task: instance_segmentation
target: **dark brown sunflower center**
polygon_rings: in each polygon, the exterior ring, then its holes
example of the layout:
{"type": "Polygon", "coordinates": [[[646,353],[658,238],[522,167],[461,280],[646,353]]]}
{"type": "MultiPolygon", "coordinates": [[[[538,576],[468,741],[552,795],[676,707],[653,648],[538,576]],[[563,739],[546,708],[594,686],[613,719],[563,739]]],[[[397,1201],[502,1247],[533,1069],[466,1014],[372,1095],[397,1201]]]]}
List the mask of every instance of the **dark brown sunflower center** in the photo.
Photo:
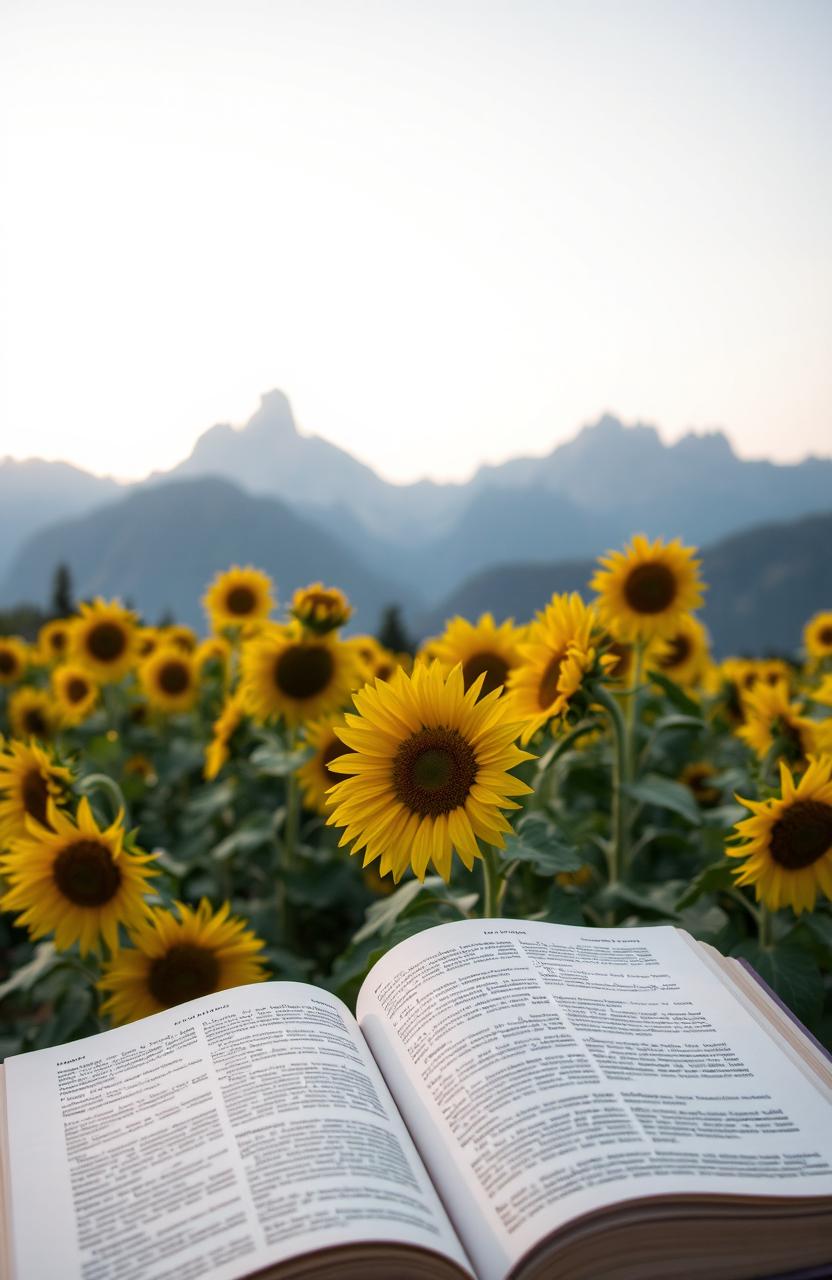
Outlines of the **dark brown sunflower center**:
{"type": "Polygon", "coordinates": [[[335,740],[327,745],[321,757],[321,762],[324,771],[328,778],[334,783],[342,780],[342,776],[329,768],[330,763],[345,753],[347,749],[341,741],[335,740]]]}
{"type": "Polygon", "coordinates": [[[89,691],[89,686],[86,681],[79,677],[72,677],[68,682],[65,690],[68,701],[74,705],[84,700],[89,691]]]}
{"type": "Polygon", "coordinates": [[[826,625],[819,631],[818,638],[820,643],[825,647],[832,647],[832,625],[826,625]]]}
{"type": "Polygon", "coordinates": [[[80,840],[66,846],[57,856],[53,865],[53,878],[62,895],[76,905],[89,908],[103,906],[113,898],[121,884],[121,873],[107,846],[94,840],[80,840]]]}
{"type": "Polygon", "coordinates": [[[220,964],[213,950],[191,943],[182,943],[171,946],[165,953],[152,961],[148,975],[148,986],[152,996],[165,1008],[212,993],[216,990],[220,974],[220,964]]]}
{"type": "Polygon", "coordinates": [[[773,734],[785,748],[784,753],[788,759],[795,762],[803,759],[807,753],[800,728],[788,719],[780,717],[775,722],[772,728],[773,734]]]}
{"type": "Polygon", "coordinates": [[[690,639],[685,634],[678,634],[668,641],[666,651],[658,660],[658,664],[662,669],[671,670],[678,666],[682,665],[691,654],[692,648],[690,639]]]}
{"type": "Polygon", "coordinates": [[[337,598],[327,592],[307,592],[301,603],[301,610],[310,612],[319,606],[323,606],[326,610],[332,610],[338,608],[338,602],[337,598]]]}
{"type": "Polygon", "coordinates": [[[89,651],[95,659],[104,663],[117,661],[123,654],[127,646],[127,635],[123,627],[111,622],[100,622],[90,629],[87,639],[87,646],[89,651]]]}
{"type": "Polygon", "coordinates": [[[394,664],[389,662],[381,662],[375,669],[374,674],[374,678],[380,679],[386,682],[390,680],[396,669],[394,664]]]}
{"type": "Polygon", "coordinates": [[[324,645],[295,644],[288,647],[277,658],[274,669],[274,681],[281,693],[298,700],[311,699],[326,690],[333,676],[334,662],[331,651],[324,645]]]}
{"type": "Polygon", "coordinates": [[[173,660],[163,663],[158,673],[159,688],[165,693],[173,696],[183,693],[188,689],[190,681],[188,668],[184,663],[173,660]]]}
{"type": "Polygon", "coordinates": [[[22,715],[23,726],[26,734],[37,737],[46,737],[48,734],[48,724],[45,716],[42,711],[37,708],[33,707],[25,710],[22,715]]]}
{"type": "Polygon", "coordinates": [[[237,616],[244,616],[249,614],[255,609],[257,601],[255,594],[249,586],[239,585],[229,591],[226,600],[227,611],[237,616]]]}
{"type": "Polygon", "coordinates": [[[542,676],[538,689],[538,705],[541,710],[546,710],[555,700],[558,694],[558,683],[563,655],[558,655],[551,659],[542,676]]]}
{"type": "Polygon", "coordinates": [[[49,637],[49,644],[54,651],[60,653],[66,648],[67,642],[67,635],[65,631],[59,630],[51,633],[49,637]]]}
{"type": "Polygon", "coordinates": [[[466,691],[484,671],[485,675],[480,696],[484,696],[505,684],[509,669],[508,664],[500,655],[492,651],[483,651],[471,656],[463,666],[463,675],[464,687],[466,691]]]}
{"type": "Polygon", "coordinates": [[[772,827],[770,839],[771,856],[779,865],[789,870],[800,870],[813,864],[832,848],[832,805],[816,800],[796,800],[782,814],[772,827]]]}
{"type": "Polygon", "coordinates": [[[423,816],[437,817],[464,805],[477,775],[477,761],[472,747],[457,730],[438,727],[419,731],[401,743],[393,759],[392,786],[397,798],[410,812],[423,816]]]}
{"type": "Polygon", "coordinates": [[[0,675],[12,675],[17,670],[18,664],[14,654],[8,650],[4,649],[0,649],[0,675]]]}
{"type": "Polygon", "coordinates": [[[676,578],[673,573],[666,565],[656,562],[647,562],[636,566],[629,572],[624,585],[624,595],[627,603],[634,612],[651,615],[661,613],[672,604],[677,592],[676,578]]]}
{"type": "Polygon", "coordinates": [[[32,769],[24,776],[22,786],[22,800],[25,811],[42,825],[47,825],[47,804],[49,796],[48,784],[46,780],[38,769],[32,769]]]}

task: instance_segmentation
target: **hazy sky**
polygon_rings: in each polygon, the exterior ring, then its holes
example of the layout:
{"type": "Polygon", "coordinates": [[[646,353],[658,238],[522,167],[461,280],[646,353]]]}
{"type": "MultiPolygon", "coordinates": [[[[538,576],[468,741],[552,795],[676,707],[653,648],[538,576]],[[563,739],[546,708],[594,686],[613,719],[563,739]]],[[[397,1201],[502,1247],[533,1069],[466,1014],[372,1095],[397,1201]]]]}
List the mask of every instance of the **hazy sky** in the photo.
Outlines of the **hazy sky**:
{"type": "Polygon", "coordinates": [[[0,0],[0,455],[64,457],[96,471],[134,477],[177,462],[211,422],[243,422],[268,387],[289,393],[300,425],[348,448],[394,479],[464,477],[481,461],[546,450],[605,409],[656,423],[669,441],[690,427],[725,426],[740,453],[789,459],[832,450],[832,0],[365,0],[0,0]]]}

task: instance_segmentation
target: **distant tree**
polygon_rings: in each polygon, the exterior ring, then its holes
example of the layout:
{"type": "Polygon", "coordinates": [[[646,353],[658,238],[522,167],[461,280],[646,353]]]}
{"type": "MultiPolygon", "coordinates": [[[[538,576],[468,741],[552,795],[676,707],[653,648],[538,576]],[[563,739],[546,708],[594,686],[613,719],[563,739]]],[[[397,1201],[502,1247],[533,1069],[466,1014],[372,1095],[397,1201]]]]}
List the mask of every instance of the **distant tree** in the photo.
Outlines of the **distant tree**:
{"type": "Polygon", "coordinates": [[[383,609],[376,637],[380,644],[395,653],[404,653],[415,654],[416,646],[405,630],[401,617],[401,607],[396,604],[390,604],[383,609]]]}
{"type": "Polygon", "coordinates": [[[171,609],[167,607],[159,617],[157,624],[156,624],[158,628],[165,628],[174,625],[175,621],[175,617],[171,609]]]}
{"type": "Polygon", "coordinates": [[[50,610],[50,616],[54,618],[67,618],[74,613],[75,607],[70,569],[66,563],[61,562],[57,566],[53,578],[52,594],[50,610]]]}

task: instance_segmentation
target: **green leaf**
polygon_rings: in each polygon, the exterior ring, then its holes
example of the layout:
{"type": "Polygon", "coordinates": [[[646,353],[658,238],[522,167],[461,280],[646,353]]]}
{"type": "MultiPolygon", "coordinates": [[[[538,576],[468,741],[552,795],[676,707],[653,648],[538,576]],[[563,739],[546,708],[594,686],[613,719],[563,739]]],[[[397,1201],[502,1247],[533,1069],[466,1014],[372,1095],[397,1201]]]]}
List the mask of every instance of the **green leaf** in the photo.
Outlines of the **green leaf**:
{"type": "Polygon", "coordinates": [[[664,691],[671,703],[684,715],[701,721],[701,714],[699,706],[672,680],[661,672],[651,669],[647,674],[651,682],[656,684],[664,691]]]}
{"type": "Polygon", "coordinates": [[[756,940],[745,940],[732,950],[732,956],[747,960],[755,970],[773,989],[802,1022],[810,1025],[820,1014],[823,1006],[824,990],[822,975],[813,958],[801,947],[789,942],[770,947],[762,947],[756,940]]]}
{"type": "Polygon", "coordinates": [[[550,922],[581,926],[585,924],[580,898],[577,894],[569,892],[555,884],[548,894],[546,914],[542,917],[545,921],[550,922]]]}
{"type": "Polygon", "coordinates": [[[667,887],[663,885],[642,889],[619,883],[607,886],[599,894],[597,900],[603,906],[614,906],[631,907],[639,917],[648,920],[666,919],[677,920],[677,916],[674,905],[668,899],[667,887]]]}
{"type": "Polygon", "coordinates": [[[186,811],[189,816],[202,820],[208,820],[229,806],[233,801],[235,794],[235,784],[230,778],[221,782],[204,787],[195,793],[189,800],[186,807],[186,811]]]}
{"type": "Polygon", "coordinates": [[[539,813],[525,815],[520,821],[515,834],[506,838],[505,849],[500,853],[505,862],[519,861],[530,863],[537,874],[544,876],[551,876],[560,872],[572,872],[580,869],[586,860],[573,846],[564,842],[555,826],[539,813]]]}
{"type": "Polygon", "coordinates": [[[446,886],[444,880],[438,876],[429,876],[423,882],[416,879],[406,881],[389,896],[370,905],[367,909],[365,923],[356,933],[353,939],[353,943],[359,943],[376,934],[385,935],[391,931],[402,912],[414,902],[418,895],[427,890],[436,891],[446,886]]]}
{"type": "Polygon", "coordinates": [[[250,762],[260,773],[270,776],[285,778],[290,776],[310,758],[314,751],[309,747],[290,752],[270,745],[262,745],[254,750],[250,757],[250,762]]]}
{"type": "Polygon", "coordinates": [[[693,731],[701,731],[706,727],[700,716],[678,713],[668,715],[660,718],[651,726],[654,736],[665,730],[686,729],[693,731]]]}
{"type": "Polygon", "coordinates": [[[819,911],[807,913],[801,920],[817,940],[828,949],[832,950],[832,916],[819,911]]]}
{"type": "Polygon", "coordinates": [[[673,812],[687,821],[690,825],[697,826],[702,825],[702,814],[689,788],[682,784],[657,774],[647,774],[641,779],[622,788],[629,796],[643,804],[653,805],[673,812]]]}
{"type": "Polygon", "coordinates": [[[33,959],[27,964],[23,966],[4,983],[0,987],[0,1001],[16,991],[26,991],[32,988],[37,981],[44,977],[54,965],[60,963],[60,959],[52,943],[46,942],[38,945],[33,959]]]}
{"type": "Polygon", "coordinates": [[[709,865],[698,874],[689,887],[679,899],[676,904],[677,910],[682,910],[691,906],[699,900],[705,894],[721,892],[735,887],[735,879],[731,865],[725,858],[709,865]]]}

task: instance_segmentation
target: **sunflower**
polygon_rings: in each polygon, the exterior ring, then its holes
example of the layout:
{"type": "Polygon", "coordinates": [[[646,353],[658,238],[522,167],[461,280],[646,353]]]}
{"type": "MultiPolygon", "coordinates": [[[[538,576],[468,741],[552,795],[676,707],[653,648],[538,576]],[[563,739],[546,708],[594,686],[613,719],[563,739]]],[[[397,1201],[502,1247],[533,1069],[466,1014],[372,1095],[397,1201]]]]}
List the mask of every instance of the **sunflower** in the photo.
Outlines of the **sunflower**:
{"type": "Polygon", "coordinates": [[[804,647],[809,656],[816,659],[821,659],[832,657],[832,611],[818,612],[806,625],[803,634],[804,647]]]}
{"type": "Polygon", "coordinates": [[[549,604],[531,625],[527,644],[520,644],[521,664],[509,672],[508,687],[514,718],[523,722],[521,741],[524,746],[537,731],[551,719],[563,717],[570,708],[570,701],[590,677],[599,674],[611,664],[608,657],[598,655],[598,619],[594,609],[585,604],[578,593],[553,595],[549,604]]]}
{"type": "Polygon", "coordinates": [[[485,612],[474,625],[458,615],[448,623],[443,635],[431,642],[432,655],[449,668],[461,662],[464,684],[466,691],[478,676],[484,673],[485,678],[481,685],[481,697],[499,688],[504,692],[509,672],[522,662],[519,646],[519,636],[511,618],[497,626],[492,615],[485,612]]]}
{"type": "Polygon", "coordinates": [[[16,637],[4,636],[0,638],[0,685],[10,685],[14,683],[22,676],[28,661],[27,647],[23,641],[16,637]]]}
{"type": "Polygon", "coordinates": [[[187,653],[194,653],[198,645],[198,638],[193,629],[185,624],[171,624],[171,625],[159,628],[159,639],[161,644],[167,647],[171,646],[187,653]]]}
{"type": "Polygon", "coordinates": [[[681,685],[696,684],[704,672],[708,657],[709,645],[707,632],[702,624],[689,613],[679,618],[672,632],[658,640],[650,661],[653,668],[681,685]]]}
{"type": "Polygon", "coordinates": [[[617,640],[645,641],[657,636],[672,636],[681,616],[701,606],[703,587],[698,576],[699,562],[694,559],[694,550],[683,546],[679,538],[667,544],[660,537],[651,543],[644,535],[636,535],[623,552],[612,551],[599,559],[603,569],[597,571],[590,585],[599,595],[598,608],[605,625],[617,640]]]}
{"type": "Polygon", "coordinates": [[[58,710],[50,694],[43,690],[25,686],[18,689],[10,696],[8,706],[8,717],[13,736],[20,739],[37,738],[43,740],[51,737],[56,727],[58,718],[58,710]]]}
{"type": "Polygon", "coordinates": [[[27,836],[13,841],[9,852],[0,857],[0,868],[10,887],[0,902],[1,909],[19,913],[16,924],[27,926],[33,940],[54,931],[56,946],[64,951],[78,941],[82,954],[96,950],[102,937],[111,953],[118,949],[118,925],[136,926],[148,911],[144,899],[148,880],[156,873],[147,865],[153,857],[125,849],[121,812],[108,829],[99,829],[86,796],[78,808],[77,821],[60,811],[52,801],[47,804],[47,822],[40,823],[30,816],[27,820],[27,836]]]}
{"type": "Polygon", "coordinates": [[[11,741],[0,753],[0,846],[6,845],[10,840],[26,836],[26,816],[34,819],[43,826],[48,826],[48,808],[50,801],[58,805],[64,802],[71,782],[71,775],[68,769],[56,763],[51,752],[34,744],[11,741]]]}
{"type": "Polygon", "coordinates": [[[226,673],[231,661],[232,647],[224,637],[217,635],[208,638],[199,644],[194,655],[196,664],[201,674],[208,664],[218,663],[226,673]]]}
{"type": "Polygon", "coordinates": [[[243,722],[246,715],[245,701],[239,691],[226,699],[220,715],[213,725],[213,738],[206,748],[205,754],[204,777],[209,781],[213,780],[230,757],[230,743],[234,734],[243,722]]]}
{"type": "Polygon", "coordinates": [[[368,682],[378,678],[389,681],[400,667],[409,672],[412,670],[413,660],[409,654],[397,654],[381,645],[372,635],[358,635],[350,638],[344,642],[351,647],[358,659],[360,672],[357,682],[368,682]]]}
{"type": "Polygon", "coordinates": [[[108,996],[102,1005],[102,1012],[110,1015],[114,1023],[121,1024],[162,1011],[178,1004],[230,988],[263,981],[267,975],[260,954],[264,945],[241,919],[231,916],[228,901],[214,913],[207,899],[203,898],[196,909],[176,902],[178,917],[171,911],[161,908],[151,909],[147,918],[130,929],[131,948],[123,950],[106,965],[98,986],[108,996]]]}
{"type": "Polygon", "coordinates": [[[530,793],[530,788],[507,771],[533,756],[514,745],[519,726],[510,718],[509,702],[496,691],[479,700],[484,673],[465,692],[461,665],[445,675],[438,661],[429,667],[417,663],[411,677],[400,671],[390,683],[377,680],[352,696],[358,715],[348,714],[336,733],[351,752],[329,763],[335,773],[353,775],[338,783],[328,794],[333,808],[327,824],[345,828],[339,845],[351,845],[351,854],[364,850],[364,867],[380,858],[380,874],[391,872],[397,883],[409,865],[422,880],[430,862],[447,881],[451,874],[452,854],[456,852],[470,871],[481,853],[477,839],[503,848],[503,833],[512,830],[502,811],[520,807],[508,797],[530,793]]]}
{"type": "Polygon", "coordinates": [[[291,615],[303,625],[305,629],[314,633],[323,634],[341,627],[348,621],[352,614],[352,607],[343,593],[336,588],[325,588],[322,583],[318,582],[306,587],[295,591],[290,609],[291,615]]]}
{"type": "Polygon", "coordinates": [[[822,745],[822,731],[819,723],[801,715],[802,705],[790,701],[787,689],[781,683],[773,686],[759,685],[743,699],[745,721],[735,732],[763,761],[775,746],[779,746],[779,757],[792,765],[804,768],[810,755],[816,754],[822,745]]]}
{"type": "Polygon", "coordinates": [[[48,663],[63,659],[68,651],[72,623],[71,619],[65,619],[61,618],[50,621],[43,625],[38,632],[37,645],[42,663],[48,663]]]}
{"type": "Polygon", "coordinates": [[[718,771],[713,765],[706,761],[695,761],[685,765],[678,780],[689,788],[700,807],[704,809],[716,808],[721,799],[721,791],[719,787],[714,785],[712,780],[718,776],[718,771]]]}
{"type": "Polygon", "coordinates": [[[360,678],[352,648],[332,635],[307,636],[297,622],[281,628],[270,628],[257,638],[244,643],[241,664],[243,692],[252,715],[261,721],[280,716],[292,727],[330,714],[345,704],[350,692],[360,678]]]}
{"type": "Polygon", "coordinates": [[[213,630],[220,631],[226,627],[234,627],[268,618],[276,603],[272,595],[273,584],[266,574],[249,566],[243,568],[235,565],[223,573],[218,573],[202,600],[213,630]]]}
{"type": "Polygon", "coordinates": [[[95,708],[99,697],[99,688],[85,668],[76,664],[66,664],[56,668],[52,673],[51,686],[54,700],[59,712],[61,724],[65,726],[75,726],[85,721],[95,708]]]}
{"type": "Polygon", "coordinates": [[[746,843],[725,849],[729,857],[746,859],[745,863],[734,871],[739,885],[753,884],[757,899],[774,911],[788,904],[797,913],[814,908],[818,890],[832,899],[832,757],[818,759],[813,757],[797,785],[788,767],[780,762],[781,797],[759,802],[735,798],[753,814],[736,825],[735,831],[746,843]]]}
{"type": "Polygon", "coordinates": [[[331,761],[345,754],[346,748],[335,732],[335,726],[344,724],[343,715],[332,718],[321,720],[306,726],[304,732],[306,742],[314,748],[314,755],[296,772],[301,788],[306,807],[326,816],[330,811],[326,793],[335,784],[340,781],[339,775],[329,768],[331,761]]]}
{"type": "Polygon", "coordinates": [[[139,679],[148,702],[157,710],[167,713],[188,711],[193,705],[198,693],[198,670],[193,656],[180,648],[172,646],[159,646],[139,667],[139,679]]]}
{"type": "Polygon", "coordinates": [[[73,623],[70,638],[70,655],[88,669],[101,684],[120,680],[130,669],[138,655],[139,633],[136,624],[136,615],[116,601],[106,602],[98,597],[92,605],[81,603],[80,615],[73,623]]]}
{"type": "Polygon", "coordinates": [[[147,626],[143,626],[138,629],[137,650],[137,659],[142,660],[148,657],[154,652],[161,642],[161,633],[159,628],[147,626]]]}

